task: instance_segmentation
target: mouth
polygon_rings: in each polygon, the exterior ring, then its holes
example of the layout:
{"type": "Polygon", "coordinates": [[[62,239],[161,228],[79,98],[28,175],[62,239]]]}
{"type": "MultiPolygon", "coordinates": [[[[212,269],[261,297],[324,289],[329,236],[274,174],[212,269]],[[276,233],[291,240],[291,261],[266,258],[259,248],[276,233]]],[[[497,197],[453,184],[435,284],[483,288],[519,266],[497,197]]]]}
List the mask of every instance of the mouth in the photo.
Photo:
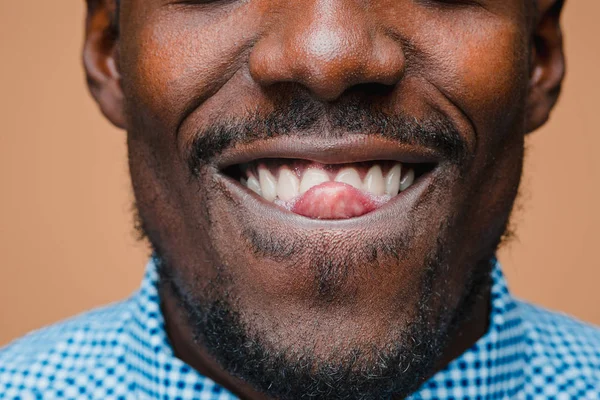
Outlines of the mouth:
{"type": "Polygon", "coordinates": [[[221,174],[243,190],[275,208],[315,220],[343,220],[359,217],[376,211],[394,201],[399,201],[403,196],[427,177],[438,165],[431,153],[412,148],[408,151],[376,139],[357,143],[343,141],[329,146],[314,142],[308,146],[296,143],[290,148],[281,143],[260,145],[257,152],[249,148],[234,155],[220,170],[221,174]]]}

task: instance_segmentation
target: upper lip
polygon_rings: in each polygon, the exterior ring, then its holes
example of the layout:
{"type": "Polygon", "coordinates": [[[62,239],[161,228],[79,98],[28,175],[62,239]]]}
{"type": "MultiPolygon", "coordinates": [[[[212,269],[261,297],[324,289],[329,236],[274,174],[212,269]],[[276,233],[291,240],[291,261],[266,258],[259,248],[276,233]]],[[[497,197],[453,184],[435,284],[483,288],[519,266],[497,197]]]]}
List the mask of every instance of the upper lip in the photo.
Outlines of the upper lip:
{"type": "Polygon", "coordinates": [[[323,164],[338,164],[379,160],[391,160],[406,163],[416,164],[425,163],[437,163],[441,161],[441,156],[434,150],[416,145],[402,143],[374,135],[358,134],[349,134],[340,138],[312,136],[287,136],[254,141],[250,143],[238,145],[225,151],[215,158],[216,168],[222,170],[234,165],[252,162],[259,159],[274,158],[302,159],[323,164]]]}

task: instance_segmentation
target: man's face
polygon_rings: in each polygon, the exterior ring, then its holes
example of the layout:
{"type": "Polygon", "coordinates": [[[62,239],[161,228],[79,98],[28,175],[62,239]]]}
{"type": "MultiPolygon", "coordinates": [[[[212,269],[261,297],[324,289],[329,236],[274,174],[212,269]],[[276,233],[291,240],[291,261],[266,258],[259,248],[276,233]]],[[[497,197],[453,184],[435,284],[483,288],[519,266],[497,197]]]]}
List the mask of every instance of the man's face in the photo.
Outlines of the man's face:
{"type": "Polygon", "coordinates": [[[132,0],[121,2],[118,65],[124,94],[132,181],[143,226],[156,250],[163,278],[179,301],[198,342],[228,370],[269,394],[291,398],[310,392],[328,398],[376,398],[392,393],[407,394],[430,373],[452,330],[470,309],[468,300],[478,294],[508,220],[521,174],[530,70],[531,44],[526,1],[518,0],[300,0],[190,1],[132,0]]]}

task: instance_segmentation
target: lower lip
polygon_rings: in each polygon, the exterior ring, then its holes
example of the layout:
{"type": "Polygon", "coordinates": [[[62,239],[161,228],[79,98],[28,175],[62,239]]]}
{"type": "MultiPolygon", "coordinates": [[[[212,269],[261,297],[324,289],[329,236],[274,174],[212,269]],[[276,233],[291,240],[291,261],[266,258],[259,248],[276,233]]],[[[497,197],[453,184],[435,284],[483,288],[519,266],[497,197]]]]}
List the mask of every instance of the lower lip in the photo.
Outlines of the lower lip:
{"type": "Polygon", "coordinates": [[[313,219],[294,213],[267,201],[243,186],[236,180],[217,171],[216,176],[216,181],[224,190],[229,198],[234,201],[239,212],[244,212],[248,218],[255,216],[264,223],[273,224],[281,223],[299,228],[312,229],[351,229],[356,228],[365,229],[366,225],[390,224],[391,218],[396,220],[401,216],[408,215],[416,206],[422,197],[429,189],[440,173],[440,169],[437,165],[434,169],[419,177],[411,187],[397,195],[384,205],[366,214],[356,217],[345,219],[313,219]]]}

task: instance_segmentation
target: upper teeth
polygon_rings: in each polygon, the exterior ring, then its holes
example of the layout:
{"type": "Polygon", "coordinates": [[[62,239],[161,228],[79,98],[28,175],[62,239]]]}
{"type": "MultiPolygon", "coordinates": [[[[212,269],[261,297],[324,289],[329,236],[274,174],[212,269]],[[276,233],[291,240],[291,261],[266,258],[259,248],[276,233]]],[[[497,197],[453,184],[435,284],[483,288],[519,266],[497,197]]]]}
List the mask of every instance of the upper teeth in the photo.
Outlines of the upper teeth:
{"type": "Polygon", "coordinates": [[[267,168],[262,167],[258,170],[261,193],[262,197],[269,201],[274,201],[277,196],[277,180],[267,168]]]}
{"type": "Polygon", "coordinates": [[[400,182],[400,186],[399,191],[403,191],[407,189],[414,183],[415,175],[414,171],[413,169],[409,169],[400,182]]]}
{"type": "Polygon", "coordinates": [[[358,189],[363,189],[363,183],[361,179],[357,170],[353,168],[344,168],[336,175],[335,181],[338,182],[345,183],[358,189]]]}
{"type": "MultiPolygon", "coordinates": [[[[267,167],[261,164],[257,169],[258,178],[251,173],[242,181],[248,188],[269,201],[281,200],[287,202],[315,187],[325,182],[331,181],[330,174],[321,168],[310,167],[304,170],[300,179],[295,172],[284,166],[279,168],[278,177],[275,177],[267,167]]],[[[375,196],[395,196],[400,192],[406,190],[414,183],[415,177],[414,169],[409,168],[404,172],[401,163],[395,163],[384,177],[381,165],[375,164],[370,168],[362,180],[358,171],[352,167],[345,167],[336,174],[334,181],[344,183],[369,193],[375,196]]]]}
{"type": "Polygon", "coordinates": [[[381,196],[385,193],[386,187],[384,180],[382,171],[380,165],[375,165],[370,168],[364,180],[363,189],[377,196],[381,196]]]}
{"type": "MultiPolygon", "coordinates": [[[[402,168],[400,164],[396,164],[388,173],[385,180],[386,190],[386,194],[393,196],[397,195],[400,190],[401,184],[401,179],[402,168]]],[[[410,169],[409,172],[414,170],[410,169]]]]}
{"type": "Polygon", "coordinates": [[[252,176],[250,176],[247,181],[247,187],[256,193],[260,195],[262,195],[261,185],[260,185],[259,181],[256,177],[252,176]]]}
{"type": "Polygon", "coordinates": [[[312,188],[326,182],[330,181],[329,175],[325,171],[318,169],[314,168],[310,168],[305,171],[300,184],[299,193],[302,194],[306,192],[312,188]]]}
{"type": "MultiPolygon", "coordinates": [[[[297,196],[302,187],[295,173],[291,171],[287,168],[282,168],[279,174],[279,178],[277,186],[277,197],[284,201],[288,201],[292,199],[297,196]]],[[[303,179],[303,185],[306,178],[306,173],[303,179]]]]}

